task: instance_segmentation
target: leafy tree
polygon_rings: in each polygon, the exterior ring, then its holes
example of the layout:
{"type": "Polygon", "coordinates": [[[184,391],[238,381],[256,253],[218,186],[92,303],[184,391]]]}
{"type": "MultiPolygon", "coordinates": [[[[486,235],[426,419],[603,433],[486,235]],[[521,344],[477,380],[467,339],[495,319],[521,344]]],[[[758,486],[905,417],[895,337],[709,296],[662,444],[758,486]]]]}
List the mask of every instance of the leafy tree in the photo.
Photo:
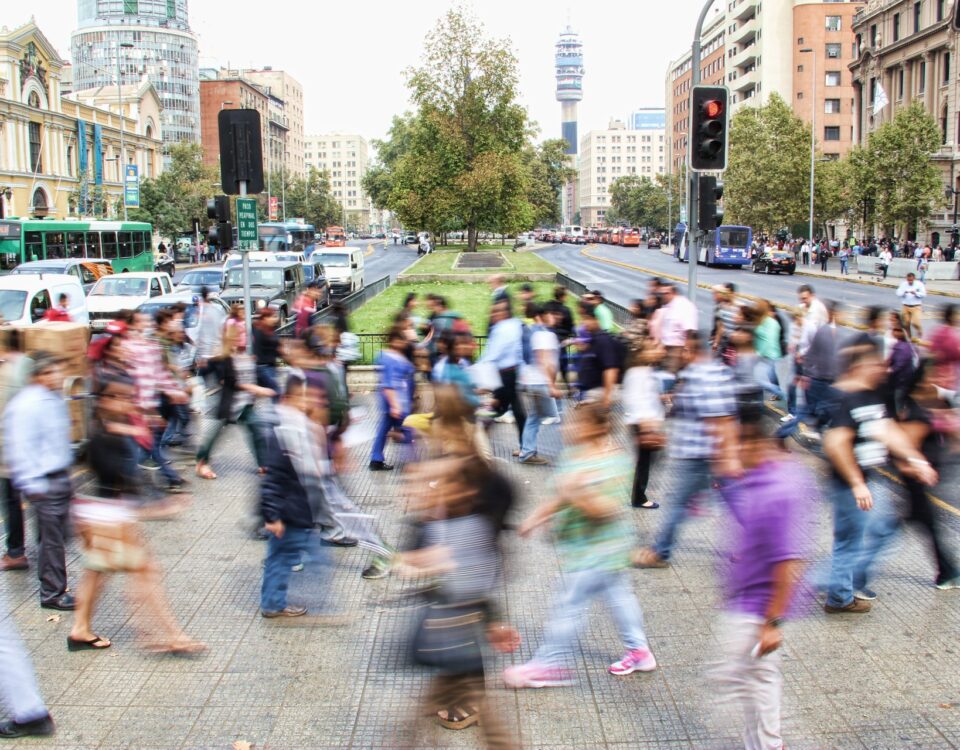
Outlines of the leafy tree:
{"type": "Polygon", "coordinates": [[[667,192],[662,184],[654,183],[648,176],[628,175],[617,179],[611,184],[610,197],[615,216],[620,221],[624,221],[634,226],[664,228],[667,222],[668,204],[667,192]]]}
{"type": "Polygon", "coordinates": [[[537,146],[529,144],[523,149],[523,162],[529,174],[527,199],[533,212],[533,225],[543,226],[560,224],[561,219],[561,194],[566,183],[576,178],[576,170],[569,166],[569,158],[565,151],[568,145],[564,139],[551,139],[543,142],[537,146]]]}

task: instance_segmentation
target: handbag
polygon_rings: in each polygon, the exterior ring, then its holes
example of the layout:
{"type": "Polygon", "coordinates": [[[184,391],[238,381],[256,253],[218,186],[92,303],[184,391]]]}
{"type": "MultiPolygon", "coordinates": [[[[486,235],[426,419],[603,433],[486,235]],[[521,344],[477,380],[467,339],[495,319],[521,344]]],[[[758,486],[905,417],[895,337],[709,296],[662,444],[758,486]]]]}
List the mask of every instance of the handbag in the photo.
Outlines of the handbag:
{"type": "Polygon", "coordinates": [[[74,499],[73,510],[74,521],[83,549],[84,568],[101,572],[138,571],[146,567],[149,561],[140,524],[127,501],[85,496],[78,496],[74,499]]]}
{"type": "Polygon", "coordinates": [[[413,660],[420,665],[438,668],[448,673],[461,674],[481,671],[483,667],[481,643],[485,619],[485,602],[478,600],[447,605],[433,601],[426,607],[415,631],[412,644],[413,660]]]}

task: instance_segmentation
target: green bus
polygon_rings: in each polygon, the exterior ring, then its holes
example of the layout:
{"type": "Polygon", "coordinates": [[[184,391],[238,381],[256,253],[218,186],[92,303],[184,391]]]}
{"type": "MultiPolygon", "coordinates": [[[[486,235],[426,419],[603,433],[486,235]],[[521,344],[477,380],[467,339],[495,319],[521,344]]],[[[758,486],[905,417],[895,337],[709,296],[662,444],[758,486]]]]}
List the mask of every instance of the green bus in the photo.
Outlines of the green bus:
{"type": "Polygon", "coordinates": [[[152,243],[152,227],[149,223],[112,221],[29,219],[12,218],[0,220],[0,273],[9,272],[21,263],[34,260],[93,259],[108,259],[115,273],[148,271],[154,271],[154,257],[152,243]]]}

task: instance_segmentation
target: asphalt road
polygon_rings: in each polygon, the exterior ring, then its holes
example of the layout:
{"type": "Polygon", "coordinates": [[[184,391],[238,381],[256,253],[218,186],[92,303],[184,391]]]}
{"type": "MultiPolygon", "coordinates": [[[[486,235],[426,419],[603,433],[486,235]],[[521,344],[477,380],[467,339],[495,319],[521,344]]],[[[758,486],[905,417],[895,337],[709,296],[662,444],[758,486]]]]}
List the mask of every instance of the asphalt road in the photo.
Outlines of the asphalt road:
{"type": "MultiPolygon", "coordinates": [[[[667,274],[683,278],[678,284],[685,292],[689,266],[658,250],[602,245],[579,246],[560,244],[539,252],[541,256],[561,268],[564,272],[589,286],[598,288],[612,301],[625,305],[646,291],[648,279],[657,274],[667,274]],[[614,261],[637,267],[630,268],[604,261],[614,261]]],[[[820,298],[838,300],[844,304],[846,315],[857,320],[865,308],[872,305],[880,305],[895,309],[900,306],[893,289],[826,278],[815,278],[803,275],[777,275],[755,274],[748,268],[709,268],[702,265],[698,267],[697,283],[714,284],[733,281],[740,293],[765,298],[779,305],[797,305],[797,287],[803,284],[811,284],[820,298]]],[[[933,320],[939,307],[956,299],[928,293],[924,317],[933,320]]],[[[698,307],[705,312],[712,308],[711,296],[706,289],[698,291],[698,307]]]]}

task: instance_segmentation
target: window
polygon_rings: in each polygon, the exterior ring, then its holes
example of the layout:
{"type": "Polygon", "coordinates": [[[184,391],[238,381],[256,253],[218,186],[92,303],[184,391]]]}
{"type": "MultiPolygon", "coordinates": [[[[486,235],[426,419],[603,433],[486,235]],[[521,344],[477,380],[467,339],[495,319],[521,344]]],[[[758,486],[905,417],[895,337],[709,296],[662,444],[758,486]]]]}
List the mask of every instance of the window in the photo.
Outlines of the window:
{"type": "Polygon", "coordinates": [[[894,42],[898,41],[900,37],[900,14],[898,13],[893,15],[893,33],[892,38],[894,42]]]}
{"type": "Polygon", "coordinates": [[[123,0],[123,11],[125,15],[138,15],[138,0],[123,0]]]}
{"type": "Polygon", "coordinates": [[[828,114],[836,114],[840,113],[840,99],[826,99],[825,101],[824,112],[828,114]]]}
{"type": "Polygon", "coordinates": [[[37,322],[42,319],[47,310],[51,308],[48,291],[44,290],[37,293],[32,299],[30,305],[30,314],[32,322],[37,322]]]}
{"type": "Polygon", "coordinates": [[[936,21],[943,21],[945,14],[945,0],[936,0],[936,21]]]}
{"type": "Polygon", "coordinates": [[[838,71],[828,71],[825,75],[825,86],[832,87],[839,86],[841,81],[841,73],[838,71]]]}
{"type": "Polygon", "coordinates": [[[85,254],[84,247],[84,232],[67,232],[67,243],[68,257],[73,258],[83,258],[85,254]]]}
{"type": "Polygon", "coordinates": [[[101,240],[99,232],[89,232],[86,235],[87,258],[101,258],[101,240]]]}
{"type": "Polygon", "coordinates": [[[121,258],[132,258],[134,255],[131,233],[127,232],[121,232],[118,234],[119,256],[121,258]]]}
{"type": "Polygon", "coordinates": [[[804,67],[802,64],[797,66],[797,72],[803,72],[804,68],[804,67]]]}
{"type": "Polygon", "coordinates": [[[32,172],[38,173],[42,170],[41,157],[41,123],[29,122],[29,129],[30,168],[32,172]]]}
{"type": "Polygon", "coordinates": [[[799,37],[797,40],[797,44],[799,45],[803,45],[804,43],[804,37],[799,37]]]}
{"type": "Polygon", "coordinates": [[[945,52],[943,55],[943,83],[948,83],[950,79],[950,67],[951,57],[950,52],[945,52]]]}
{"type": "Polygon", "coordinates": [[[840,126],[828,126],[824,128],[824,141],[836,141],[840,140],[840,126]]]}
{"type": "Polygon", "coordinates": [[[916,33],[920,31],[921,23],[921,2],[914,2],[913,11],[913,32],[916,33]]]}
{"type": "Polygon", "coordinates": [[[841,31],[841,16],[825,16],[825,27],[827,31],[841,31]]]}
{"type": "Polygon", "coordinates": [[[45,259],[65,259],[67,256],[64,233],[59,232],[51,232],[45,234],[45,259]]]}
{"type": "Polygon", "coordinates": [[[160,296],[161,294],[160,284],[158,278],[152,278],[150,286],[150,296],[153,297],[160,296]]]}
{"type": "Polygon", "coordinates": [[[870,28],[870,47],[876,47],[877,41],[877,25],[873,24],[870,28]]]}
{"type": "Polygon", "coordinates": [[[42,260],[42,235],[38,232],[26,232],[24,240],[25,248],[25,256],[26,260],[42,260]]]}
{"type": "Polygon", "coordinates": [[[166,15],[168,19],[174,19],[176,16],[176,0],[167,0],[166,5],[166,15]]]}
{"type": "Polygon", "coordinates": [[[74,169],[73,160],[74,146],[68,146],[66,153],[66,161],[67,175],[71,177],[74,176],[74,169]]]}
{"type": "Polygon", "coordinates": [[[116,242],[117,237],[116,232],[102,232],[102,258],[111,260],[118,258],[117,241],[116,242]]]}
{"type": "Polygon", "coordinates": [[[841,43],[829,43],[825,45],[826,57],[830,59],[839,59],[842,54],[841,47],[841,43]]]}
{"type": "Polygon", "coordinates": [[[926,84],[926,64],[925,60],[920,62],[919,72],[918,93],[925,93],[926,84]]]}
{"type": "Polygon", "coordinates": [[[905,78],[904,67],[899,67],[897,74],[897,99],[902,101],[904,94],[904,84],[905,78]]]}

